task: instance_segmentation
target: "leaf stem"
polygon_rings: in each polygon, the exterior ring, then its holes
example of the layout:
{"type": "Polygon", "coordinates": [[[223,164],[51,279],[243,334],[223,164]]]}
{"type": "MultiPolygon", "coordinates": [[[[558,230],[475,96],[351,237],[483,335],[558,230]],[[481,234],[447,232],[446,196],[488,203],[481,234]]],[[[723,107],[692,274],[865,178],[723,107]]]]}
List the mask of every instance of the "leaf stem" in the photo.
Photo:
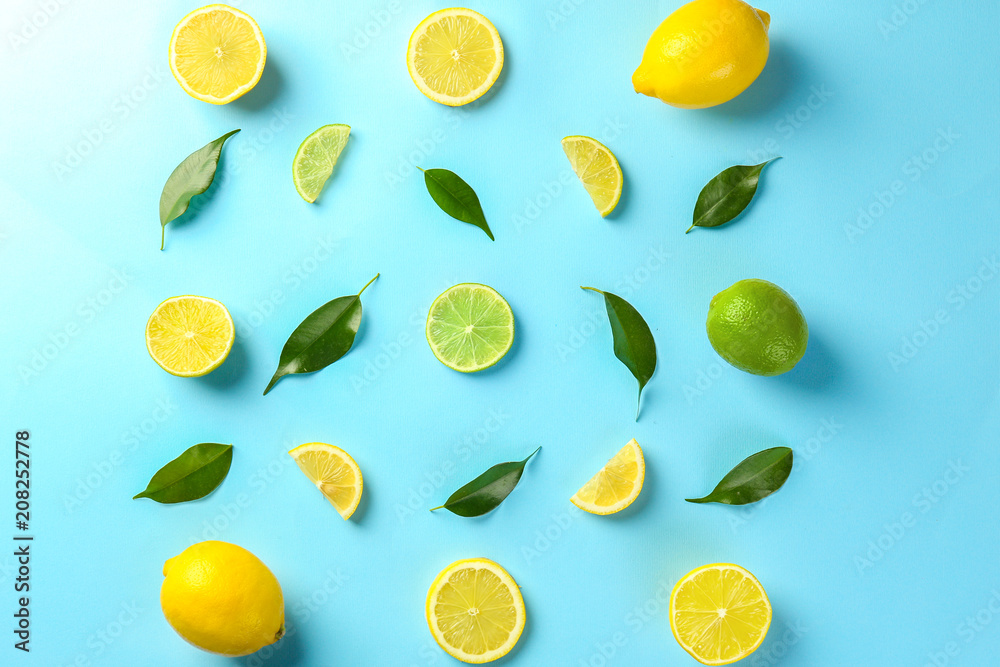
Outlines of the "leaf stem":
{"type": "Polygon", "coordinates": [[[692,224],[685,232],[685,234],[689,233],[696,225],[692,224]]]}
{"type": "Polygon", "coordinates": [[[445,508],[445,505],[444,505],[433,508],[432,507],[429,511],[433,512],[434,511],[445,508]]]}
{"type": "Polygon", "coordinates": [[[358,296],[359,296],[364,292],[366,288],[374,282],[380,275],[380,273],[377,273],[375,277],[374,277],[359,291],[358,296]]]}
{"type": "Polygon", "coordinates": [[[591,291],[602,294],[604,293],[599,289],[587,286],[581,286],[581,289],[591,291]]]}
{"type": "Polygon", "coordinates": [[[164,248],[165,238],[165,225],[161,225],[161,244],[160,248],[161,252],[164,248]]]}

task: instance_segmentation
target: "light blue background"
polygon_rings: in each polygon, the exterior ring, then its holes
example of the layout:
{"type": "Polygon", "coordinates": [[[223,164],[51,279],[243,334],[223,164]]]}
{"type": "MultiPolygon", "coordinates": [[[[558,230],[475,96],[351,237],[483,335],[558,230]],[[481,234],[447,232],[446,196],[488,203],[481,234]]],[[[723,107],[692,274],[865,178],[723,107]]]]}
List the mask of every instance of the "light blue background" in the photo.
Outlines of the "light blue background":
{"type": "MultiPolygon", "coordinates": [[[[270,51],[259,87],[234,104],[216,108],[188,97],[170,76],[165,54],[171,29],[197,2],[6,2],[0,20],[0,87],[4,92],[0,173],[0,262],[3,266],[3,515],[13,524],[12,434],[30,428],[33,474],[32,654],[20,654],[7,633],[0,663],[42,665],[233,664],[187,646],[168,627],[157,604],[162,562],[197,541],[214,536],[250,548],[274,571],[284,588],[290,637],[240,665],[454,665],[434,644],[424,622],[423,599],[436,572],[455,559],[484,555],[504,565],[523,588],[529,620],[510,665],[693,665],[671,636],[663,601],[670,586],[692,567],[716,561],[739,562],[759,576],[775,608],[771,633],[748,665],[994,665],[999,645],[1000,579],[996,506],[1000,297],[998,209],[998,5],[988,0],[812,3],[770,0],[772,53],[764,73],[743,96],[714,110],[682,111],[634,94],[629,81],[649,34],[678,2],[613,3],[590,0],[471,4],[496,23],[507,57],[501,80],[482,103],[454,111],[420,96],[407,75],[403,53],[411,30],[438,2],[239,2],[261,25],[270,51]],[[722,364],[706,340],[703,323],[711,295],[748,276],[772,280],[795,296],[810,324],[809,350],[795,371],[774,379],[750,376],[722,364]],[[488,283],[510,300],[518,322],[517,343],[499,367],[471,377],[437,363],[423,340],[423,318],[437,293],[464,280],[488,283]],[[161,299],[186,292],[219,298],[240,324],[236,347],[222,368],[204,379],[174,379],[150,361],[142,343],[145,320],[161,299]],[[383,276],[365,293],[363,327],[351,354],[317,375],[285,378],[267,398],[260,396],[286,337],[304,316],[329,299],[354,292],[379,271],[383,276]],[[201,441],[233,442],[237,450],[228,480],[209,498],[177,507],[130,500],[160,465],[201,441]],[[225,148],[222,178],[195,216],[171,225],[160,253],[157,202],[164,180],[187,153],[236,126],[243,129],[225,148]],[[796,449],[795,471],[778,495],[749,508],[688,505],[745,455],[778,444],[796,449]],[[365,496],[356,518],[344,523],[294,466],[286,450],[317,439],[346,447],[365,472],[365,496]],[[573,512],[568,497],[632,436],[644,446],[648,469],[642,496],[630,510],[606,519],[573,512]],[[615,358],[600,300],[581,283],[615,291],[633,303],[654,329],[660,361],[634,422],[635,381],[615,358]],[[685,233],[698,190],[720,169],[776,156],[747,215],[724,228],[685,233]],[[602,221],[568,168],[558,140],[569,134],[593,134],[615,150],[627,178],[616,214],[602,221]],[[525,455],[541,443],[519,486],[496,512],[474,521],[426,511],[487,466],[525,455]],[[306,205],[292,187],[289,164],[300,141],[320,124],[350,123],[351,141],[318,206],[306,205]],[[477,189],[497,240],[443,216],[427,195],[413,165],[452,168],[477,189]]],[[[11,625],[13,557],[0,556],[0,609],[11,625]]]]}

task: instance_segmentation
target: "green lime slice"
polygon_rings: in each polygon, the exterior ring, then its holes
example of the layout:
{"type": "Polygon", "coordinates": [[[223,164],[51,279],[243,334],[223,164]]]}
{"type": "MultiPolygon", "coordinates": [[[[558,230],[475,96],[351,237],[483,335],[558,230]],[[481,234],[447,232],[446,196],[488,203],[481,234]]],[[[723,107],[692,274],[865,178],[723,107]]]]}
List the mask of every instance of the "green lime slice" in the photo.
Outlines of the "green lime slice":
{"type": "Polygon", "coordinates": [[[426,325],[426,337],[433,353],[441,363],[454,370],[467,373],[479,371],[494,365],[507,353],[512,344],[514,336],[514,318],[510,306],[498,292],[488,286],[472,283],[466,283],[453,286],[437,297],[431,306],[426,325]]]}
{"type": "Polygon", "coordinates": [[[293,177],[297,191],[306,202],[314,203],[333,171],[339,156],[346,144],[350,133],[350,126],[341,124],[332,124],[321,127],[306,138],[298,149],[293,162],[293,177]]]}

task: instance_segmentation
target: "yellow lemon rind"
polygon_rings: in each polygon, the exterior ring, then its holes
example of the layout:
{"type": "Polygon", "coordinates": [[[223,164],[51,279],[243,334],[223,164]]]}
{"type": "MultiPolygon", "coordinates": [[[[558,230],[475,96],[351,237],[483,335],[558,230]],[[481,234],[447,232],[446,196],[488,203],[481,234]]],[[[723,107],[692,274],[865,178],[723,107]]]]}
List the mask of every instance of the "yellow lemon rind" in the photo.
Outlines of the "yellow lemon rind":
{"type": "Polygon", "coordinates": [[[636,92],[659,99],[670,106],[687,109],[707,108],[726,103],[743,93],[761,74],[768,59],[770,14],[754,8],[742,0],[695,0],[675,10],[653,31],[644,49],[642,60],[632,77],[632,83],[636,92]],[[712,28],[712,23],[718,24],[719,11],[729,11],[730,18],[722,22],[719,30],[712,28]]]}
{"type": "Polygon", "coordinates": [[[234,657],[249,655],[278,641],[285,633],[284,597],[280,584],[271,570],[253,553],[237,545],[216,540],[195,543],[164,563],[160,597],[160,605],[166,619],[175,632],[190,645],[213,654],[234,657]],[[198,616],[211,613],[210,624],[216,633],[206,633],[205,619],[198,616]],[[217,568],[191,567],[192,561],[207,561],[217,568]],[[277,623],[277,629],[270,635],[272,621],[277,623]],[[204,579],[207,574],[214,574],[215,581],[204,579]],[[257,618],[256,622],[246,623],[250,615],[257,618]],[[171,576],[171,571],[178,568],[178,572],[171,576]]]}

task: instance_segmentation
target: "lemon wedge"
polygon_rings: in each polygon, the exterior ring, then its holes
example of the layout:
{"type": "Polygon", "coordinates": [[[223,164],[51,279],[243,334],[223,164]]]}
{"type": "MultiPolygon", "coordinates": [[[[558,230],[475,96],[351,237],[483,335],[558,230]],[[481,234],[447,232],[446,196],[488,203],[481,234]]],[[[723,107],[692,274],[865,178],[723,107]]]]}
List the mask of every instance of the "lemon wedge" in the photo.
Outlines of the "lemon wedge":
{"type": "Polygon", "coordinates": [[[633,438],[595,475],[571,497],[571,502],[581,509],[592,514],[605,515],[618,512],[631,505],[638,496],[643,486],[645,467],[643,453],[637,441],[633,438]]]}
{"type": "Polygon", "coordinates": [[[669,611],[671,628],[678,643],[694,658],[705,665],[724,665],[746,658],[758,648],[766,636],[772,617],[772,610],[767,595],[758,580],[749,571],[737,565],[720,563],[702,566],[688,573],[673,588],[670,599],[669,611]]]}
{"type": "Polygon", "coordinates": [[[183,377],[196,377],[205,375],[221,365],[231,350],[235,335],[234,323],[229,312],[223,304],[216,300],[204,297],[187,295],[169,298],[158,305],[147,321],[145,337],[148,352],[157,364],[172,375],[183,377]]]}
{"type": "Polygon", "coordinates": [[[266,45],[260,29],[254,19],[244,12],[224,4],[212,4],[193,11],[184,17],[174,29],[169,46],[169,61],[171,70],[177,81],[189,95],[205,102],[220,105],[233,101],[252,89],[260,79],[266,60],[266,45]]]}
{"type": "Polygon", "coordinates": [[[290,450],[289,453],[306,476],[310,479],[344,519],[348,520],[358,507],[363,489],[363,480],[360,468],[352,457],[339,447],[323,443],[307,443],[290,450]]]}
{"type": "Polygon", "coordinates": [[[609,215],[616,207],[620,199],[623,187],[623,174],[616,157],[605,145],[595,139],[584,136],[567,136],[562,141],[562,145],[573,170],[584,186],[602,217],[609,215]]]}
{"type": "Polygon", "coordinates": [[[525,626],[525,609],[522,596],[516,582],[499,564],[484,558],[458,560],[447,567],[436,577],[429,590],[426,603],[426,614],[431,633],[436,641],[449,655],[463,662],[477,664],[490,662],[507,654],[517,642],[525,626]]]}
{"type": "Polygon", "coordinates": [[[410,38],[407,53],[407,66],[411,77],[421,93],[436,102],[450,106],[461,106],[477,99],[487,92],[497,79],[503,67],[504,53],[499,33],[490,21],[477,12],[462,8],[449,8],[433,13],[418,24],[410,38]]]}

